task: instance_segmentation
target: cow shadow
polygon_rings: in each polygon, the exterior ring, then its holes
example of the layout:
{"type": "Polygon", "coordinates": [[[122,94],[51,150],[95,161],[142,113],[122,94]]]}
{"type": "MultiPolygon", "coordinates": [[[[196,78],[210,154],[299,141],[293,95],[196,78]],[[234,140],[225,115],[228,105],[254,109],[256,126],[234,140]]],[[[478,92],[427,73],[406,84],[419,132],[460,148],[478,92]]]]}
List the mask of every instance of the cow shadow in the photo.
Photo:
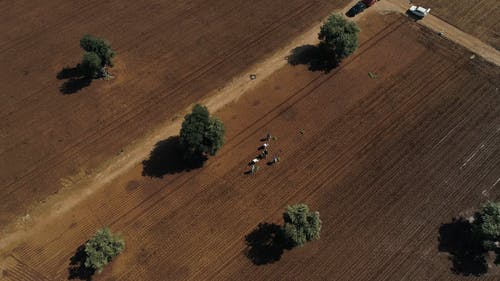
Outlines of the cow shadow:
{"type": "Polygon", "coordinates": [[[287,242],[282,227],[276,224],[264,223],[260,223],[254,230],[245,237],[246,246],[247,246],[244,252],[245,256],[251,260],[254,265],[261,265],[269,264],[280,260],[285,249],[291,249],[290,243],[287,242]]]}
{"type": "Polygon", "coordinates": [[[90,281],[95,273],[95,269],[85,267],[86,254],[84,250],[85,250],[85,245],[83,244],[76,249],[74,256],[70,257],[70,262],[68,270],[68,280],[74,280],[74,279],[90,281]]]}
{"type": "Polygon", "coordinates": [[[487,272],[488,266],[486,259],[486,254],[487,252],[484,248],[481,240],[473,233],[472,224],[464,218],[454,218],[451,223],[442,224],[439,229],[439,244],[438,248],[440,252],[445,252],[449,253],[452,264],[451,271],[458,275],[471,276],[469,275],[478,276],[487,272]]]}
{"type": "Polygon", "coordinates": [[[332,70],[339,65],[340,61],[336,58],[332,56],[331,52],[327,52],[324,48],[319,45],[312,45],[306,44],[292,49],[290,54],[286,58],[288,63],[293,66],[302,65],[307,65],[310,71],[320,71],[328,73],[332,70]]]}
{"type": "Polygon", "coordinates": [[[185,157],[184,150],[177,135],[156,143],[154,148],[150,153],[149,158],[142,162],[143,166],[142,175],[154,178],[161,178],[168,174],[173,174],[194,169],[201,168],[206,160],[206,157],[188,158],[185,157]]]}
{"type": "Polygon", "coordinates": [[[62,94],[73,94],[90,85],[92,81],[92,79],[83,75],[80,69],[79,65],[73,67],[64,67],[61,71],[57,73],[56,78],[59,80],[66,80],[60,87],[59,89],[62,94]]]}

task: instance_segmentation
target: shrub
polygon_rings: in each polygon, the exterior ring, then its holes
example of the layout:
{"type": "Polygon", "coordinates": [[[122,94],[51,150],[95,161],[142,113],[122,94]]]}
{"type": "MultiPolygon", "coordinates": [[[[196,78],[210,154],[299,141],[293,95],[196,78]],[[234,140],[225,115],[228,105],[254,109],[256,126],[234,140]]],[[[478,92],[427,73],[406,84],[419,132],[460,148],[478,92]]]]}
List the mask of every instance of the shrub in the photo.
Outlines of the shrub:
{"type": "Polygon", "coordinates": [[[318,37],[320,41],[320,48],[325,59],[331,64],[336,64],[353,53],[358,48],[358,34],[360,30],[354,22],[346,20],[345,18],[340,15],[331,15],[323,25],[320,30],[318,37]]]}
{"type": "Polygon", "coordinates": [[[225,130],[223,123],[216,118],[210,116],[208,109],[204,106],[196,104],[193,108],[191,113],[186,115],[184,118],[180,132],[180,142],[184,150],[185,157],[189,159],[203,157],[207,155],[215,155],[218,150],[223,146],[225,130]]]}
{"type": "Polygon", "coordinates": [[[283,215],[284,221],[284,233],[292,247],[300,246],[304,245],[306,242],[319,239],[321,227],[322,223],[319,217],[319,212],[309,212],[309,207],[305,204],[295,204],[287,207],[286,211],[283,215]]]}
{"type": "Polygon", "coordinates": [[[101,272],[106,264],[107,264],[116,256],[124,250],[125,244],[123,240],[120,236],[112,234],[108,228],[103,228],[98,230],[94,236],[85,243],[85,250],[86,256],[85,263],[85,267],[94,269],[98,272],[101,272]]]}

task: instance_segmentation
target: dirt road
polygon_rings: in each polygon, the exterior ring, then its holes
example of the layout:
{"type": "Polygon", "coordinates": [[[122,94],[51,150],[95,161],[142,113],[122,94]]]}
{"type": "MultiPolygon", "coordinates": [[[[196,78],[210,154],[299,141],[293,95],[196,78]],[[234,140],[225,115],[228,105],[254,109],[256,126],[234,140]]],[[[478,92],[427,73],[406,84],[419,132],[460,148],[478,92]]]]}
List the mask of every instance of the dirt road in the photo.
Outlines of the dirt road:
{"type": "MultiPolygon", "coordinates": [[[[431,14],[427,16],[422,20],[419,21],[419,23],[437,32],[442,32],[443,36],[460,45],[470,50],[474,54],[476,54],[497,65],[500,66],[500,52],[491,46],[483,42],[472,35],[468,34],[440,19],[432,15],[432,9],[431,14]]],[[[373,7],[380,11],[394,11],[402,13],[406,13],[409,7],[408,1],[402,0],[383,0],[376,3],[373,7]]]]}

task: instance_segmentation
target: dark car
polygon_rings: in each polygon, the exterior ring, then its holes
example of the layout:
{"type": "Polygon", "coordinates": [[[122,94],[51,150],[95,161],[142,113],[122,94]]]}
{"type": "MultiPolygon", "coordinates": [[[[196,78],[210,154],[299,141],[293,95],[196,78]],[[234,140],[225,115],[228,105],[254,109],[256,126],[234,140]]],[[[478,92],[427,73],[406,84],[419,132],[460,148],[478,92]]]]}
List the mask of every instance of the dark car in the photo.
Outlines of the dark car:
{"type": "Polygon", "coordinates": [[[346,14],[346,16],[351,17],[353,17],[358,14],[364,11],[367,7],[365,3],[361,1],[360,1],[349,10],[346,14]]]}

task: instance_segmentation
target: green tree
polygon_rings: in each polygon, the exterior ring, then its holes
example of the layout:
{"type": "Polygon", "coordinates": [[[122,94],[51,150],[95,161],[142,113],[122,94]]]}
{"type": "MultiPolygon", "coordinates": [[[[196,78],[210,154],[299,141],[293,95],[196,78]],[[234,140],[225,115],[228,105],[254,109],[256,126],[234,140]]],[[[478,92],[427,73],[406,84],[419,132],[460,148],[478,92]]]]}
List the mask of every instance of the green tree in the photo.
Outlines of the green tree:
{"type": "Polygon", "coordinates": [[[105,40],[86,34],[81,38],[80,42],[80,46],[87,52],[92,52],[98,55],[101,60],[101,67],[109,66],[113,66],[112,58],[114,57],[115,53],[112,49],[110,43],[105,40]]]}
{"type": "Polygon", "coordinates": [[[484,204],[480,212],[475,215],[475,221],[476,229],[483,238],[487,240],[500,240],[500,202],[489,202],[484,204]]]}
{"type": "Polygon", "coordinates": [[[284,221],[284,225],[283,229],[285,235],[293,247],[300,246],[304,245],[306,242],[319,239],[320,235],[321,227],[322,223],[319,217],[319,212],[310,212],[309,207],[305,204],[295,204],[287,207],[286,211],[283,215],[284,221]]]}
{"type": "Polygon", "coordinates": [[[358,34],[360,30],[354,22],[346,20],[343,16],[334,14],[330,16],[320,29],[318,36],[320,43],[319,47],[327,63],[332,64],[336,64],[353,53],[358,48],[358,34]]]}
{"type": "Polygon", "coordinates": [[[184,118],[180,132],[180,142],[184,150],[186,159],[197,159],[201,157],[205,157],[207,154],[211,155],[215,155],[218,150],[223,146],[225,130],[223,123],[219,119],[210,116],[208,109],[204,106],[196,104],[193,108],[191,113],[186,115],[184,118]]]}
{"type": "Polygon", "coordinates": [[[494,251],[497,253],[497,257],[495,261],[496,265],[500,263],[500,256],[499,258],[500,249],[499,245],[500,241],[500,202],[488,202],[482,206],[480,212],[476,213],[473,225],[473,229],[475,234],[482,242],[485,249],[489,251],[494,251]]]}
{"type": "Polygon", "coordinates": [[[79,66],[81,73],[87,77],[91,78],[95,78],[97,77],[99,72],[102,67],[101,65],[101,61],[100,57],[96,54],[92,52],[85,52],[83,56],[81,64],[79,66]]]}
{"type": "Polygon", "coordinates": [[[125,244],[123,240],[120,236],[112,234],[108,228],[103,228],[98,230],[94,236],[85,243],[85,250],[86,256],[85,263],[85,267],[94,269],[98,272],[101,272],[106,264],[107,264],[116,256],[124,250],[125,244]]]}

